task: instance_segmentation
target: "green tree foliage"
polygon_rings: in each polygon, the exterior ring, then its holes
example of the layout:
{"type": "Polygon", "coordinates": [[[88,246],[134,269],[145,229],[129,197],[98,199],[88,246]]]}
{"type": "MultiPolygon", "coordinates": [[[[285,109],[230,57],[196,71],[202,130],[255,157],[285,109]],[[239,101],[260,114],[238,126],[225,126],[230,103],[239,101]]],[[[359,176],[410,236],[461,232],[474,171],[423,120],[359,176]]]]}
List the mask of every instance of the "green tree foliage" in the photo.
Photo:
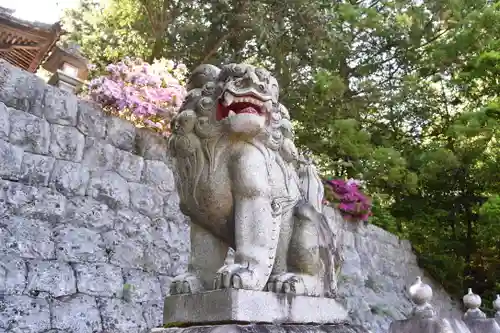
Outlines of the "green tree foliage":
{"type": "Polygon", "coordinates": [[[282,86],[282,98],[297,123],[296,130],[299,143],[316,154],[325,175],[364,178],[374,199],[374,223],[411,240],[422,264],[455,295],[462,295],[469,286],[488,298],[500,290],[497,280],[500,275],[500,160],[500,1],[470,0],[329,0],[260,1],[238,0],[182,1],[178,0],[110,0],[98,6],[90,0],[82,0],[82,6],[66,14],[67,39],[78,42],[92,62],[101,67],[126,55],[152,59],[163,57],[183,62],[192,68],[200,63],[249,62],[265,66],[275,72],[282,86]]]}

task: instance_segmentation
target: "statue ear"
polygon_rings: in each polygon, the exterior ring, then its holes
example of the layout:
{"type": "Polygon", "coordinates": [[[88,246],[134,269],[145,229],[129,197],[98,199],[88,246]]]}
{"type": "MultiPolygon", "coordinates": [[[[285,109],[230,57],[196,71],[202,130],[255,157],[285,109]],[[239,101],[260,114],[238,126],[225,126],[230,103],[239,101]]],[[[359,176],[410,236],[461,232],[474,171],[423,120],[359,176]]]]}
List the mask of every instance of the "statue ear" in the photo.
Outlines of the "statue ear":
{"type": "Polygon", "coordinates": [[[207,82],[216,81],[219,75],[221,70],[217,67],[213,65],[209,64],[202,64],[195,68],[189,78],[187,82],[186,88],[188,91],[194,89],[198,88],[199,89],[203,87],[207,82]]]}

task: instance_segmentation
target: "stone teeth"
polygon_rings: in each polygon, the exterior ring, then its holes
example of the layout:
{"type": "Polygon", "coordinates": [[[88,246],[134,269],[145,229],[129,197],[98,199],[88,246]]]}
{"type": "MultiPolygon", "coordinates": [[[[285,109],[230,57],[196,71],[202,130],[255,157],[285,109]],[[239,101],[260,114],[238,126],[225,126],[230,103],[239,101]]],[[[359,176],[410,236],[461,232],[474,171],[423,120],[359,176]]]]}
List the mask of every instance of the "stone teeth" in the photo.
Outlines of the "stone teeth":
{"type": "Polygon", "coordinates": [[[238,100],[231,94],[226,92],[224,95],[224,106],[226,106],[226,107],[230,105],[236,100],[238,100]]]}
{"type": "Polygon", "coordinates": [[[263,105],[263,102],[259,100],[252,97],[235,97],[233,101],[234,102],[241,102],[250,103],[254,105],[259,106],[259,107],[263,105]]]}
{"type": "Polygon", "coordinates": [[[232,110],[230,110],[228,114],[228,117],[231,117],[236,115],[236,113],[232,110]]]}

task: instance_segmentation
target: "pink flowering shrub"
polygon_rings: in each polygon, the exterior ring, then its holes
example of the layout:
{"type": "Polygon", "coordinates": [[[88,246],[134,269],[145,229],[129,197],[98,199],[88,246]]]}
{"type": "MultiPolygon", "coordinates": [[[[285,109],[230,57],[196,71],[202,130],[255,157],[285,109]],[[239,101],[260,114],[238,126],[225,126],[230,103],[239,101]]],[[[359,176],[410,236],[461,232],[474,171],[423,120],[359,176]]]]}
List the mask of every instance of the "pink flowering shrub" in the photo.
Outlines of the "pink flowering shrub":
{"type": "Polygon", "coordinates": [[[115,64],[111,64],[106,67],[107,74],[94,78],[87,87],[87,94],[89,98],[101,105],[105,111],[133,122],[136,126],[151,128],[166,136],[170,134],[170,121],[177,112],[185,97],[186,91],[183,85],[187,70],[185,65],[175,63],[169,60],[162,59],[149,64],[140,59],[126,58],[115,64]]]}
{"type": "Polygon", "coordinates": [[[367,221],[371,213],[372,204],[370,198],[365,195],[361,190],[361,181],[351,179],[346,181],[341,179],[329,179],[324,181],[325,189],[325,203],[330,204],[339,209],[344,218],[351,221],[367,221]]]}

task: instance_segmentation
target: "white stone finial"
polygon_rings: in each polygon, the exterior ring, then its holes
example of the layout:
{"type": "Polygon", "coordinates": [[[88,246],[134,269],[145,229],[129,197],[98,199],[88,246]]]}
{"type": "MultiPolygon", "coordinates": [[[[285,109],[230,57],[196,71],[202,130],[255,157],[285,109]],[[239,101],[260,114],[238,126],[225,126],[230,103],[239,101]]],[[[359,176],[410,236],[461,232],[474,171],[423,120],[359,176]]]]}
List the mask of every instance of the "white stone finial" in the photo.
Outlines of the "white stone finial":
{"type": "Polygon", "coordinates": [[[417,305],[422,305],[429,302],[432,298],[433,293],[431,288],[428,284],[423,283],[420,276],[417,276],[415,283],[409,288],[409,290],[410,296],[413,302],[417,305]]]}
{"type": "Polygon", "coordinates": [[[481,305],[482,301],[480,296],[472,292],[472,288],[468,288],[468,293],[463,297],[463,301],[464,305],[467,309],[466,313],[464,315],[464,319],[471,320],[478,319],[482,319],[486,318],[486,314],[479,309],[481,305]]]}
{"type": "Polygon", "coordinates": [[[473,293],[472,288],[468,288],[468,293],[463,297],[463,301],[464,305],[467,309],[476,309],[480,307],[482,302],[481,297],[478,295],[473,293]]]}
{"type": "Polygon", "coordinates": [[[497,312],[497,313],[500,317],[500,295],[498,294],[497,293],[496,298],[493,302],[493,307],[497,312]]]}
{"type": "Polygon", "coordinates": [[[420,276],[417,276],[415,283],[409,288],[409,292],[411,299],[415,304],[415,306],[412,311],[412,316],[417,317],[423,318],[434,317],[435,313],[431,304],[429,303],[432,298],[433,293],[431,287],[423,282],[420,276]]]}

